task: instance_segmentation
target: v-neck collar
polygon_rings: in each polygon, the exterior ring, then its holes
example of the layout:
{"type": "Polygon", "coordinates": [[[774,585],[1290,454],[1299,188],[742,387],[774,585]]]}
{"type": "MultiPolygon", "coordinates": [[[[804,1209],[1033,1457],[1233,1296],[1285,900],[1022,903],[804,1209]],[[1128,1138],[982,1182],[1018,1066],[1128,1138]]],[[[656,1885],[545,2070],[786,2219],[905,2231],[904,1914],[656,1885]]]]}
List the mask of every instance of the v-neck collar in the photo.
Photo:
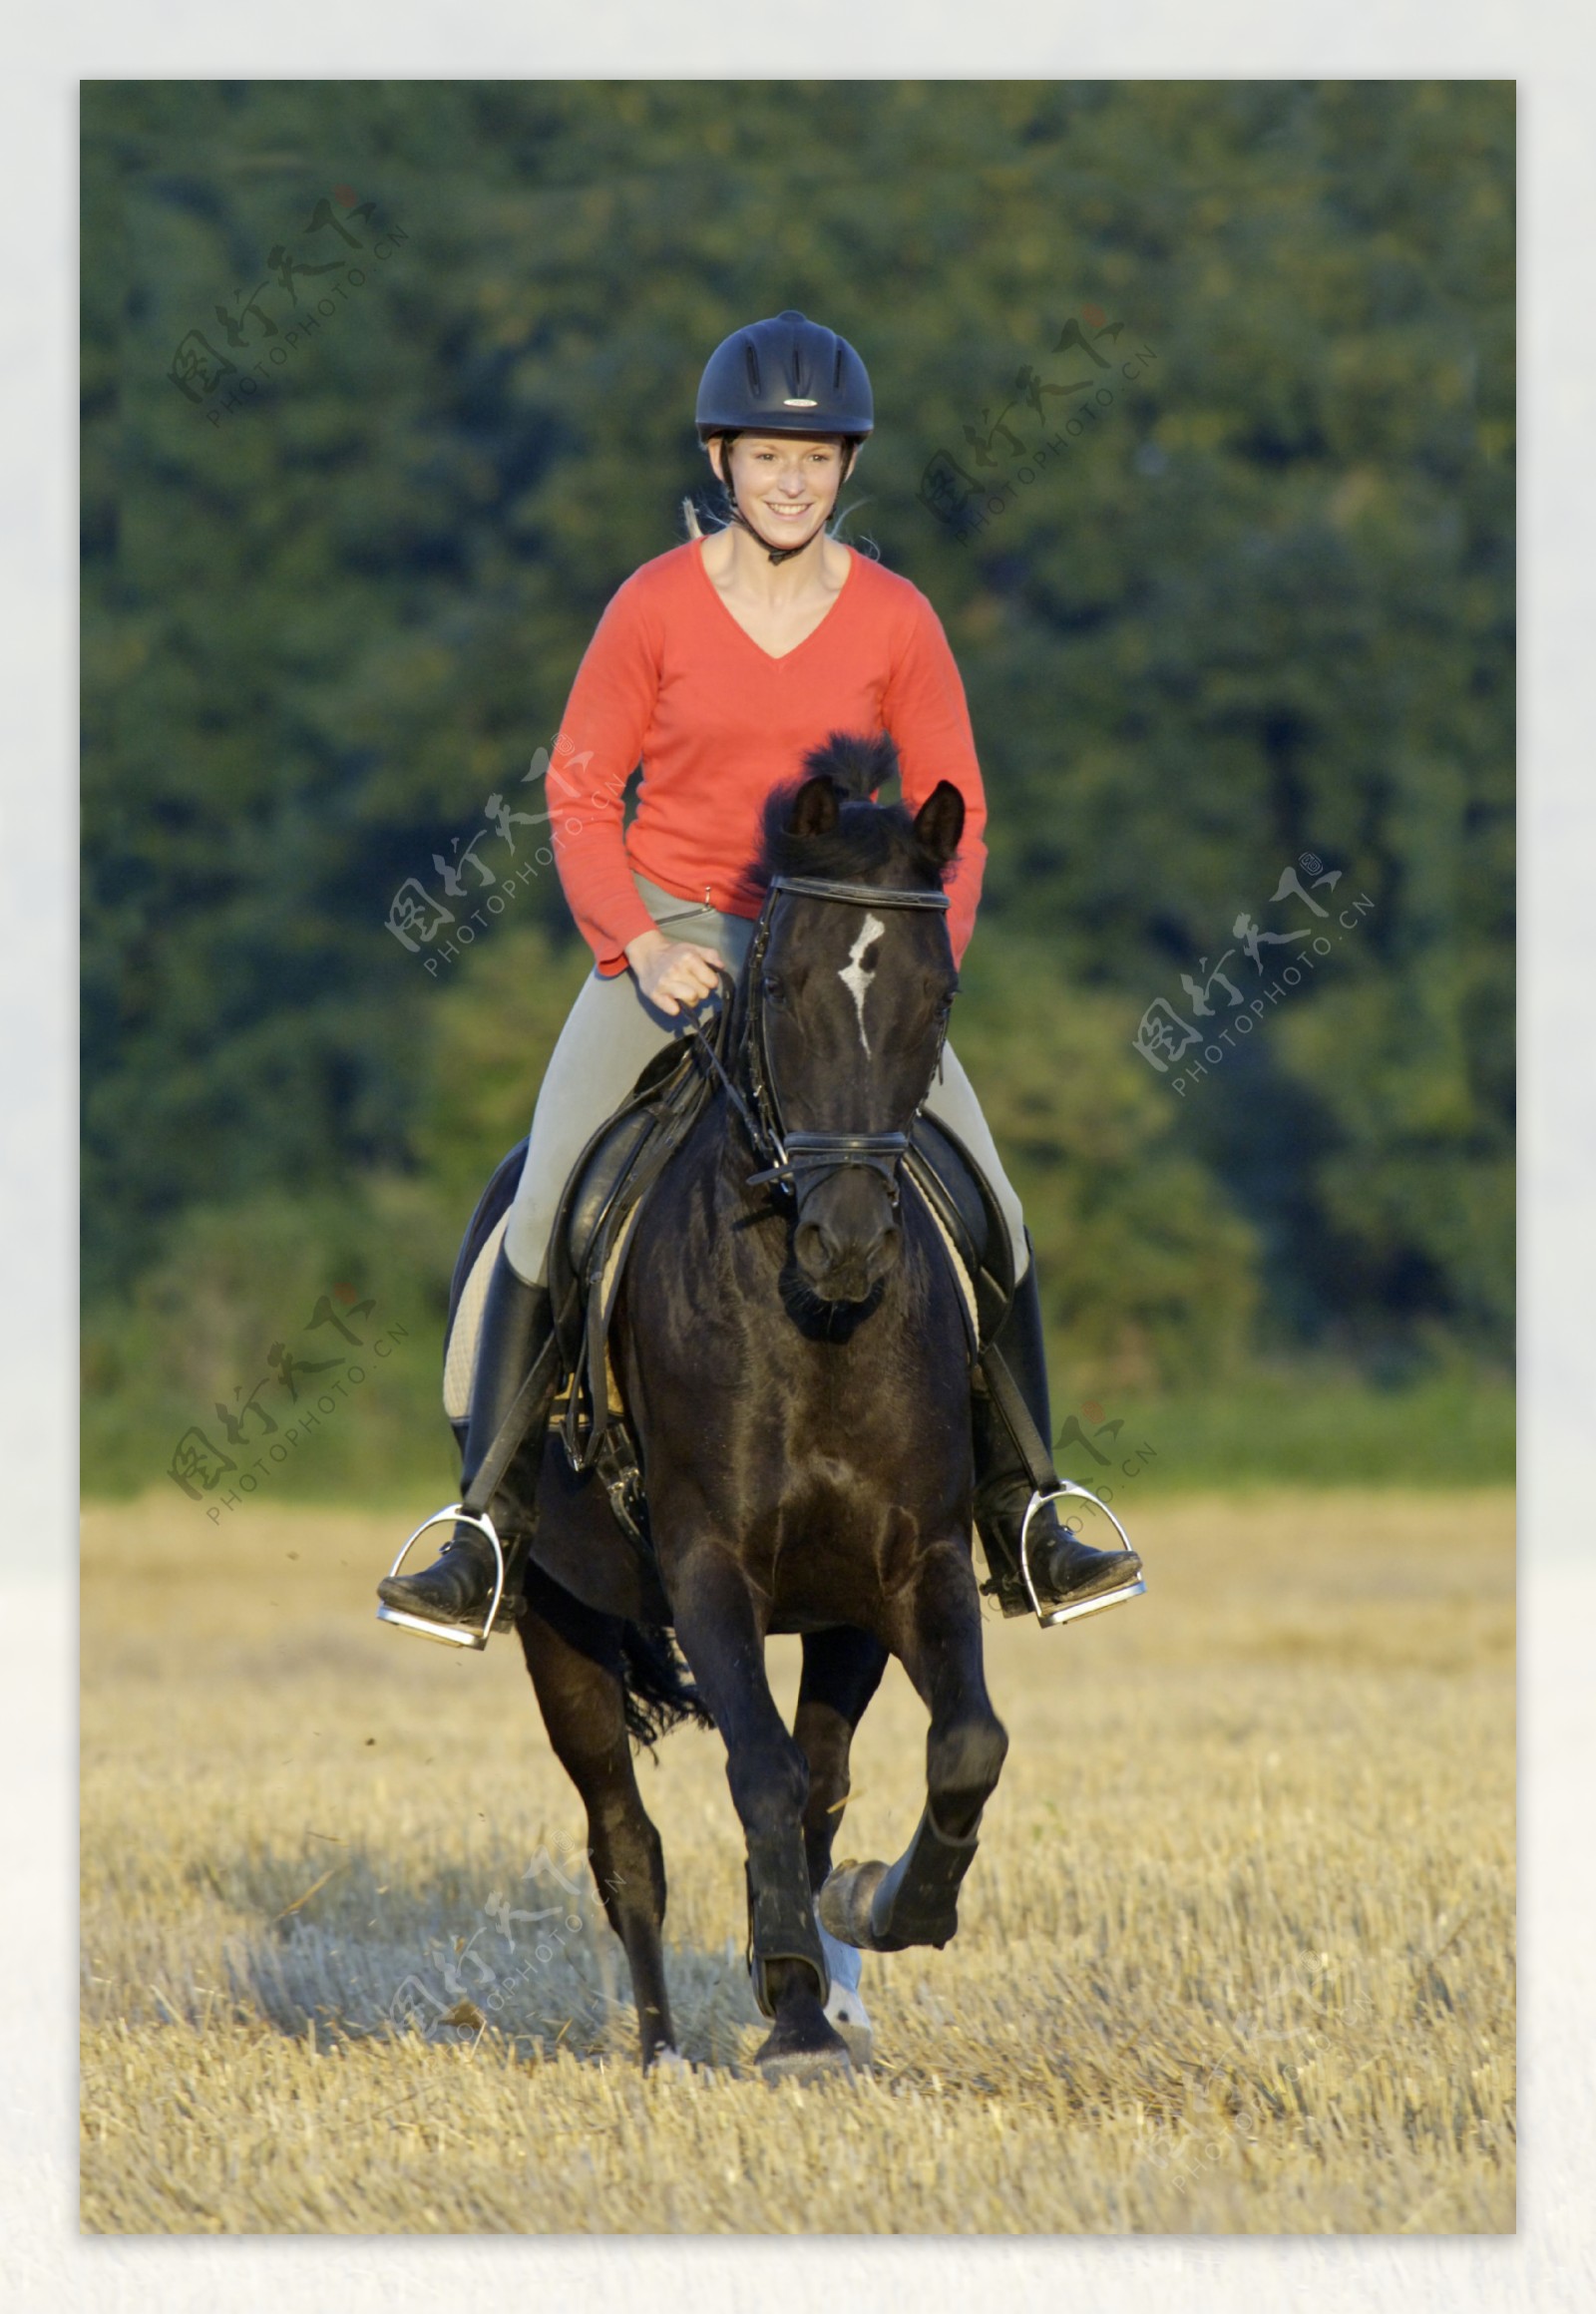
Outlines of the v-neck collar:
{"type": "Polygon", "coordinates": [[[771,653],[752,636],[732,611],[703,564],[703,540],[688,542],[694,564],[724,617],[769,666],[782,666],[794,658],[814,640],[833,618],[850,584],[857,560],[857,551],[850,549],[848,568],[842,584],[832,602],[815,626],[790,650],[781,654],[771,653]]]}

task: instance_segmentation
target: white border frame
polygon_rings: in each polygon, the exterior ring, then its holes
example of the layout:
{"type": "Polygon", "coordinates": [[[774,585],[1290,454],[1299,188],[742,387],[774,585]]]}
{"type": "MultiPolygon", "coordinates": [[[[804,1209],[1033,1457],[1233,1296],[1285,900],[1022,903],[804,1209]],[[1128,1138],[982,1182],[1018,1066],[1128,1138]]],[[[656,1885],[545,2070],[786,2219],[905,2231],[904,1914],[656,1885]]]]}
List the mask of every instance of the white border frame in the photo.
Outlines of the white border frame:
{"type": "Polygon", "coordinates": [[[1593,645],[1591,249],[1596,245],[1596,80],[1590,35],[1554,0],[1535,0],[1512,21],[1472,0],[1446,11],[1443,40],[1418,0],[1297,8],[1225,0],[1201,13],[1141,0],[1089,17],[1002,0],[974,13],[950,0],[792,8],[765,0],[694,12],[597,0],[562,23],[467,1],[271,5],[241,21],[192,5],[68,5],[15,22],[0,86],[7,293],[0,310],[5,517],[0,529],[0,640],[9,724],[3,816],[12,911],[1,1125],[11,1326],[0,1346],[8,1520],[0,1539],[0,1710],[11,1778],[0,2061],[0,2297],[26,2308],[339,2308],[341,2314],[531,2290],[597,2309],[691,2303],[714,2314],[756,2291],[774,2314],[829,2287],[857,2299],[911,2291],[928,2313],[996,2289],[1013,2308],[1069,2300],[1104,2314],[1233,2314],[1238,2303],[1414,2311],[1570,2307],[1596,2300],[1591,2078],[1596,1882],[1588,1824],[1596,1703],[1588,1663],[1596,1584],[1590,1534],[1593,1464],[1591,1173],[1596,1142],[1596,1075],[1578,1041],[1585,1014],[1583,935],[1596,810],[1587,759],[1593,645]],[[1522,1579],[1523,2156],[1518,2238],[789,2240],[85,2240],[77,2236],[73,1955],[74,1678],[69,1506],[74,1492],[72,967],[74,925],[77,80],[285,76],[323,79],[836,77],[1186,79],[1516,78],[1522,179],[1521,391],[1525,409],[1524,888],[1530,899],[1523,1038],[1532,1096],[1524,1166],[1524,1493],[1529,1529],[1522,1579]]]}

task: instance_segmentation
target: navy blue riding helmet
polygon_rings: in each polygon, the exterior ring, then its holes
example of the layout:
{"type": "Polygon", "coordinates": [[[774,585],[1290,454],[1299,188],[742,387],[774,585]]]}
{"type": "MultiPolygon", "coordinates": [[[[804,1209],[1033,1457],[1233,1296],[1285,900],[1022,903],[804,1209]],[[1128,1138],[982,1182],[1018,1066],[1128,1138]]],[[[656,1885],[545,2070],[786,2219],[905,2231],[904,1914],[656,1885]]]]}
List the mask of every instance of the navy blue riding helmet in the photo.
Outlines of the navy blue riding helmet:
{"type": "Polygon", "coordinates": [[[732,332],[712,353],[700,380],[695,414],[698,437],[705,444],[715,435],[722,436],[728,477],[723,485],[732,516],[765,550],[774,565],[804,551],[817,533],[793,548],[772,548],[743,514],[730,481],[729,443],[741,432],[842,438],[845,450],[844,481],[861,441],[873,431],[873,398],[866,366],[848,341],[793,309],[732,332]]]}

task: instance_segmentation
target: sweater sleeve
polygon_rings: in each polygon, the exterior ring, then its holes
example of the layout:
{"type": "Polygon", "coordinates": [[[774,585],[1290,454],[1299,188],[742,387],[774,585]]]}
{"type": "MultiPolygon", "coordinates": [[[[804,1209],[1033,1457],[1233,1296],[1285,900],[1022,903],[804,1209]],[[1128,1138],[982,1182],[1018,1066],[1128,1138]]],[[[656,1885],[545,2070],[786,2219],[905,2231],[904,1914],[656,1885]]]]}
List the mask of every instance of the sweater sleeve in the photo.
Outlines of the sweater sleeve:
{"type": "Polygon", "coordinates": [[[912,811],[918,811],[942,779],[951,780],[965,797],[966,818],[962,841],[946,877],[950,901],[948,928],[956,964],[961,962],[973,932],[987,857],[983,834],[987,817],[984,789],[963,682],[940,619],[928,599],[916,590],[913,622],[890,676],[883,703],[883,719],[899,750],[903,799],[912,811]]]}
{"type": "Polygon", "coordinates": [[[653,920],[637,894],[625,854],[623,805],[626,782],[638,761],[653,712],[659,677],[658,634],[644,591],[634,577],[621,584],[606,607],[576,675],[547,779],[553,845],[564,894],[581,933],[594,952],[599,971],[609,977],[625,968],[625,944],[652,926],[653,920]]]}

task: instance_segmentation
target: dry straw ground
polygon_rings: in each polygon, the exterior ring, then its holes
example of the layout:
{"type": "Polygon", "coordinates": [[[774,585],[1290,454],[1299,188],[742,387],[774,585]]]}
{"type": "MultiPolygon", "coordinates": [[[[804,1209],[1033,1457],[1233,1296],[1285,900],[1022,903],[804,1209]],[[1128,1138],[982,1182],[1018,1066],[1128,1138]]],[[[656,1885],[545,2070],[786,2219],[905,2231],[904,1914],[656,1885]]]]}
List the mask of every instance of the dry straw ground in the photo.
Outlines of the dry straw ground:
{"type": "MultiPolygon", "coordinates": [[[[1142,1514],[1149,1597],[1066,1634],[994,1624],[990,1676],[1013,1742],[950,1949],[865,1962],[877,2067],[853,2087],[770,2091],[748,2072],[760,2029],[743,1974],[739,1846],[715,1737],[681,1731],[641,1772],[671,1871],[668,1968],[689,2075],[643,2082],[618,1953],[570,1854],[583,1837],[575,1796],[549,1752],[515,1646],[464,1659],[376,1624],[370,1587],[396,1545],[391,1522],[337,1512],[249,1510],[218,1531],[175,1498],[88,1514],[83,1622],[83,2226],[106,2232],[1499,2231],[1514,2226],[1512,1552],[1508,1498],[1378,1495],[1191,1502],[1142,1514]]],[[[895,1667],[862,1733],[841,1854],[897,1854],[922,1802],[923,1715],[895,1667]]],[[[771,1650],[790,1700],[796,1651],[771,1650]]]]}

